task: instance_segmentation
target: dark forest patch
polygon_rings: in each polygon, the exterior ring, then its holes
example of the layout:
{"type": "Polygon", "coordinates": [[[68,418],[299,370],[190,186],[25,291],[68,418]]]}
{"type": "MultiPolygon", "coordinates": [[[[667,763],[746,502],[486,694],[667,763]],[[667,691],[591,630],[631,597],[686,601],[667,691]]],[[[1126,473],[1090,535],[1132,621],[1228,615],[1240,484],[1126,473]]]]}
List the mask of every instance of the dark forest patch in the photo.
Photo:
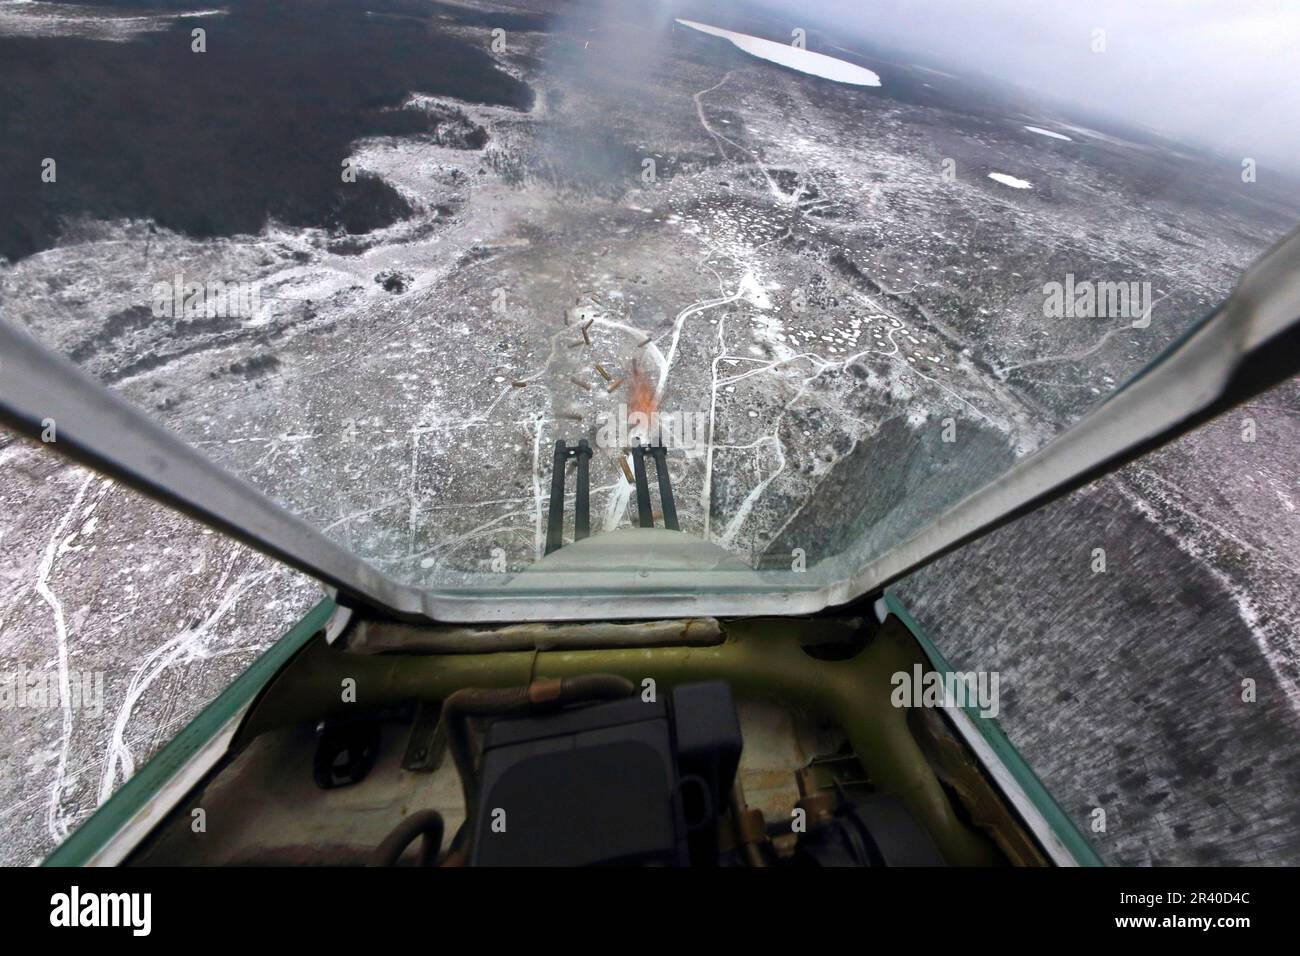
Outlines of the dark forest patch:
{"type": "Polygon", "coordinates": [[[0,255],[13,260],[55,245],[67,216],[151,218],[165,227],[199,237],[258,232],[270,216],[293,227],[315,226],[353,235],[387,225],[411,213],[407,202],[387,184],[363,174],[350,184],[342,180],[342,165],[356,139],[377,135],[437,134],[442,117],[397,108],[412,91],[527,109],[534,98],[526,84],[498,70],[486,49],[440,33],[433,21],[371,16],[358,3],[250,0],[230,5],[229,15],[179,20],[171,29],[120,43],[68,38],[0,36],[0,206],[6,213],[0,232],[0,255]],[[206,29],[206,53],[191,52],[191,29],[206,29]],[[56,160],[56,182],[41,182],[42,160],[56,160]]]}
{"type": "Polygon", "coordinates": [[[229,373],[242,376],[247,379],[253,379],[277,370],[280,366],[279,359],[272,354],[262,353],[239,360],[228,365],[226,369],[229,373]]]}
{"type": "Polygon", "coordinates": [[[374,276],[374,281],[386,291],[391,293],[398,294],[404,293],[413,279],[410,274],[394,270],[384,270],[374,276]]]}

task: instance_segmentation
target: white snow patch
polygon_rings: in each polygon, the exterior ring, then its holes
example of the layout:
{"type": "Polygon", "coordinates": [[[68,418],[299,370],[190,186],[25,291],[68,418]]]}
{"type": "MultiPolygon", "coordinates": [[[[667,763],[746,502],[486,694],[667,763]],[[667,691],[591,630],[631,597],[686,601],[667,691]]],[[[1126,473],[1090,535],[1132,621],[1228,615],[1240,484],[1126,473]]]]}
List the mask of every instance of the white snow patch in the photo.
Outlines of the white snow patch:
{"type": "Polygon", "coordinates": [[[78,9],[53,2],[34,2],[30,0],[0,0],[0,36],[39,37],[64,37],[121,42],[129,41],[141,34],[169,29],[178,19],[226,15],[226,9],[203,9],[192,11],[176,11],[128,12],[92,7],[78,9]]]}
{"type": "Polygon", "coordinates": [[[1013,188],[1020,189],[1026,189],[1031,188],[1031,184],[1027,181],[1007,174],[995,172],[987,174],[990,179],[1013,188]]]}
{"type": "Polygon", "coordinates": [[[783,43],[762,39],[688,20],[677,18],[676,22],[705,33],[724,38],[743,51],[752,55],[807,74],[851,85],[877,87],[881,85],[879,76],[872,71],[836,58],[783,43]]]}
{"type": "Polygon", "coordinates": [[[750,272],[745,274],[740,283],[736,294],[738,298],[742,299],[759,309],[768,310],[773,307],[770,297],[754,274],[750,272]]]}
{"type": "Polygon", "coordinates": [[[1025,125],[1023,129],[1048,137],[1065,141],[1073,141],[1072,137],[1050,130],[1030,125],[1025,125]]]}

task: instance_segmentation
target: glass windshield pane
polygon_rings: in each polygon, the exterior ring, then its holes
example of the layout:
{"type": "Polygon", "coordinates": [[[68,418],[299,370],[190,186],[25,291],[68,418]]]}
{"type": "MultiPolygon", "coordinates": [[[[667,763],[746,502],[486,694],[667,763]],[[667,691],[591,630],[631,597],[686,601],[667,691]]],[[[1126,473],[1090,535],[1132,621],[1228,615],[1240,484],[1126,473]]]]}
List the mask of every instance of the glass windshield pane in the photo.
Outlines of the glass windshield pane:
{"type": "MultiPolygon", "coordinates": [[[[503,589],[529,568],[576,567],[591,585],[612,569],[688,570],[702,591],[721,570],[822,586],[883,555],[1093,409],[1225,297],[1244,268],[1300,220],[1293,169],[1295,94],[1277,44],[1297,39],[1294,19],[1254,7],[1106,6],[1105,27],[1063,5],[1044,15],[994,3],[935,18],[908,4],[820,3],[785,9],[536,4],[510,13],[381,0],[321,4],[233,2],[214,12],[170,4],[143,18],[101,3],[50,18],[46,4],[0,3],[0,197],[8,213],[0,234],[0,305],[6,320],[24,326],[207,454],[393,578],[424,588],[503,589]],[[683,545],[623,533],[639,525],[632,444],[662,440],[683,545]],[[545,561],[555,441],[590,443],[590,542],[576,543],[577,459],[567,458],[562,547],[545,561]]],[[[647,461],[650,519],[662,530],[668,515],[653,463],[647,461]]]]}

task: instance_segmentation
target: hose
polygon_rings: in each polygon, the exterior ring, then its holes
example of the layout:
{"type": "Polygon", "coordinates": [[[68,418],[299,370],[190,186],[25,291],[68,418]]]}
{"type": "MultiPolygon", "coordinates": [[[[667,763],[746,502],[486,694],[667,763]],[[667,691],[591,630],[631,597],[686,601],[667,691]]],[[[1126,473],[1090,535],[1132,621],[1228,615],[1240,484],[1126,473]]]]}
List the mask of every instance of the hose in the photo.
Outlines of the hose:
{"type": "Polygon", "coordinates": [[[531,650],[582,650],[671,646],[717,646],[725,640],[721,627],[716,618],[689,618],[685,619],[629,623],[575,622],[560,624],[530,623],[500,627],[434,626],[402,624],[398,622],[363,620],[356,624],[347,639],[348,652],[365,654],[469,654],[531,650]]]}
{"type": "Polygon", "coordinates": [[[394,866],[410,843],[418,837],[423,837],[418,866],[433,866],[440,850],[444,831],[444,820],[436,810],[423,810],[412,814],[402,820],[374,851],[369,865],[376,867],[394,866]]]}

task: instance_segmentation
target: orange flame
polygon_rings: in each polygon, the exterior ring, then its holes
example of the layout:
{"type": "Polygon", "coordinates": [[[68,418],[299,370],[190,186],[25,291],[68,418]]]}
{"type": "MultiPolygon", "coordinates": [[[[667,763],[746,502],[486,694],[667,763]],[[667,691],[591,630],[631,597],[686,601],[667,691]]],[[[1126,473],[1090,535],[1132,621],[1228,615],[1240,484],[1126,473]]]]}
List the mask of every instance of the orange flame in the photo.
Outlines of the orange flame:
{"type": "Polygon", "coordinates": [[[657,411],[656,387],[649,374],[642,369],[638,359],[632,359],[626,384],[629,415],[639,412],[646,416],[647,420],[657,411]]]}

